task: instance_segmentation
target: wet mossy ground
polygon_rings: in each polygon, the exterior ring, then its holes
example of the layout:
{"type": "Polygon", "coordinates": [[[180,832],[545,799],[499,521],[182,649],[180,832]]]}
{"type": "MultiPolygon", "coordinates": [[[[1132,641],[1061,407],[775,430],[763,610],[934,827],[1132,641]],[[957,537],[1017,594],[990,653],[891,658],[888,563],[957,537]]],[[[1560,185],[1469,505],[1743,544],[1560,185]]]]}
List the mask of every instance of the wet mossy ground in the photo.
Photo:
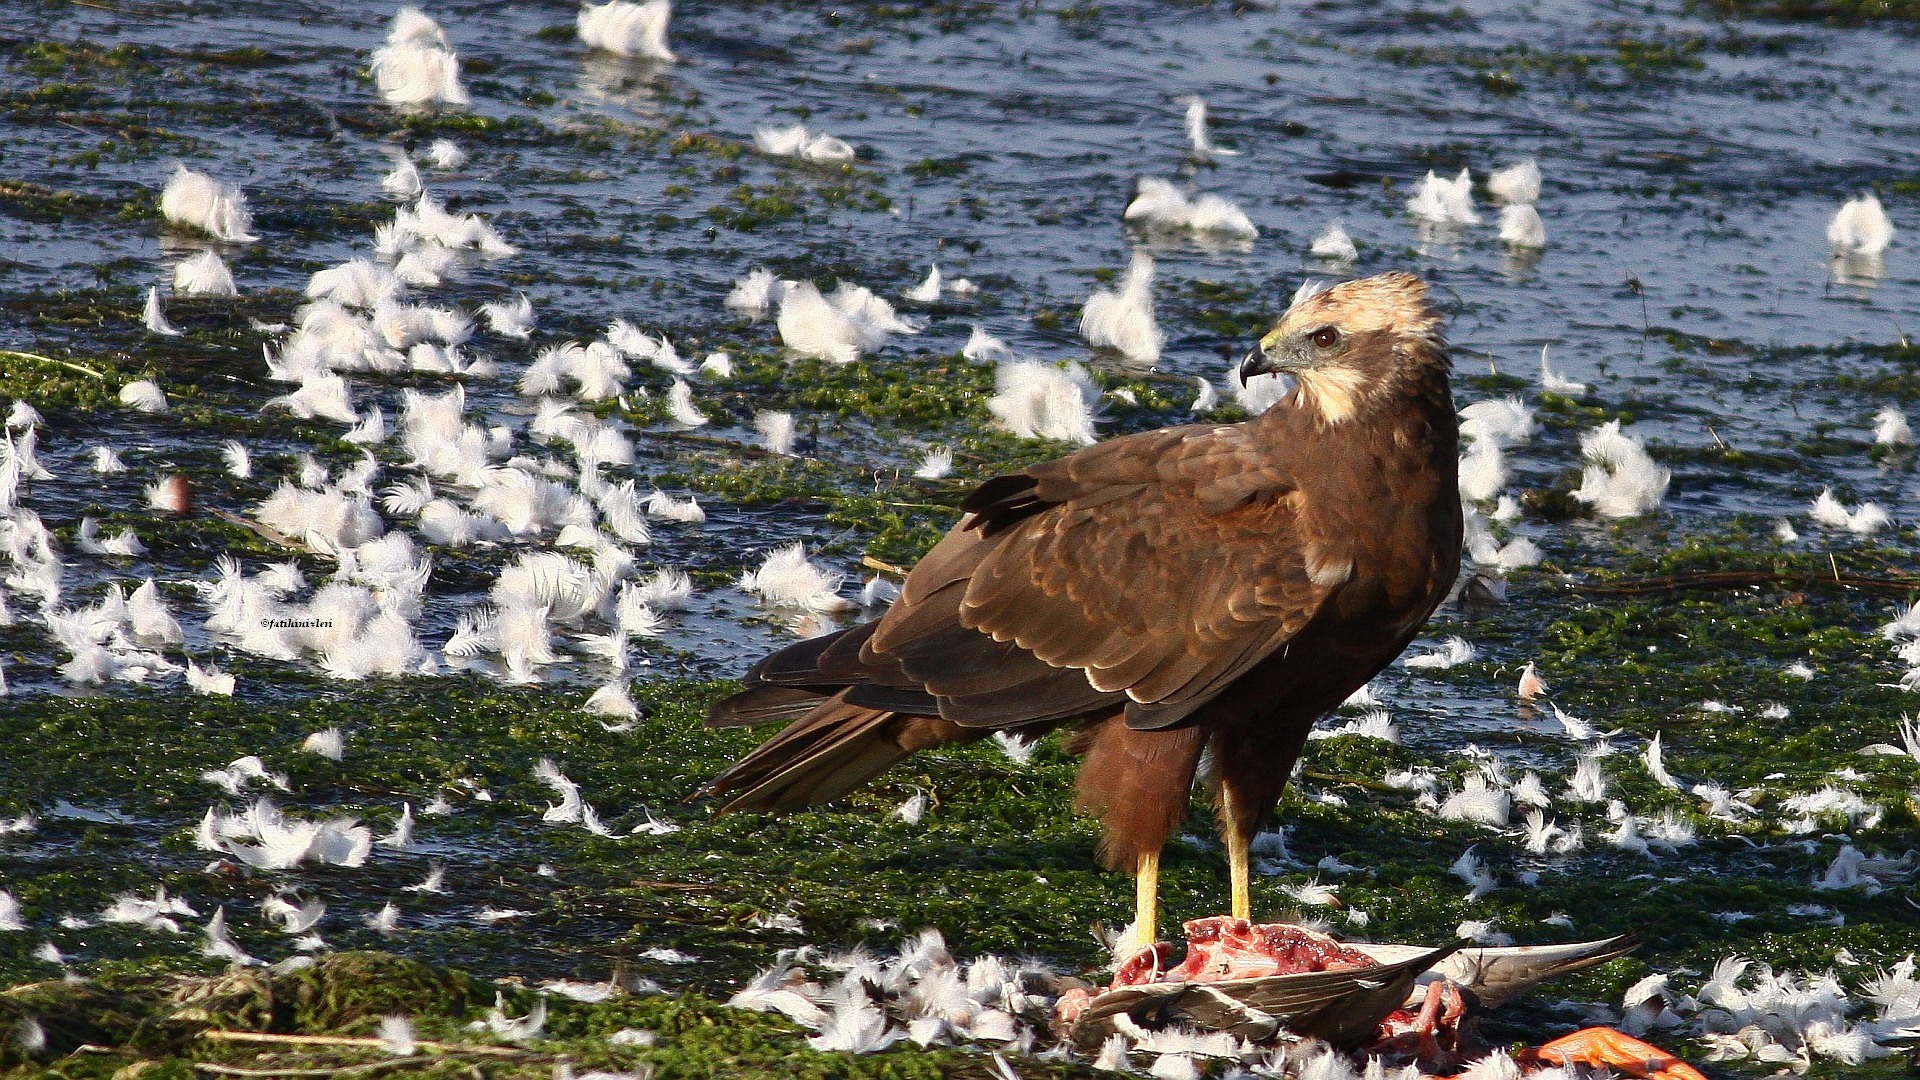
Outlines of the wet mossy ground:
{"type": "MultiPolygon", "coordinates": [[[[0,760],[0,812],[40,814],[39,830],[0,841],[29,931],[0,935],[0,983],[43,983],[63,972],[32,953],[51,940],[97,993],[123,994],[126,965],[177,990],[173,975],[215,976],[223,965],[198,956],[199,937],[116,926],[63,929],[61,917],[96,915],[118,894],[164,886],[205,916],[223,906],[240,946],[271,961],[291,953],[257,911],[276,892],[323,897],[331,907],[320,929],[335,949],[370,949],[430,965],[434,984],[470,987],[444,968],[523,986],[551,978],[647,977],[669,990],[595,1006],[555,1001],[552,1038],[487,1070],[652,1063],[663,1074],[923,1076],[981,1067],[967,1055],[896,1052],[865,1060],[810,1053],[787,1024],[715,1005],[784,946],[887,947],[923,925],[941,929],[957,953],[1034,954],[1083,973],[1101,961],[1088,925],[1128,918],[1127,881],[1094,869],[1095,829],[1067,813],[1074,763],[1047,743],[1023,766],[987,746],[919,756],[841,804],[789,817],[715,816],[693,796],[702,781],[755,743],[755,732],[703,730],[704,707],[733,684],[642,678],[632,684],[645,717],[631,732],[611,733],[561,692],[505,690],[463,678],[372,685],[318,697],[267,691],[232,702],[153,693],[14,700],[0,721],[0,741],[34,751],[0,760]],[[364,868],[251,873],[193,847],[192,830],[208,807],[242,805],[197,778],[247,752],[287,775],[291,792],[270,794],[296,816],[354,815],[385,835],[405,803],[452,802],[450,816],[422,818],[414,851],[379,850],[364,868]],[[552,795],[531,773],[540,757],[553,758],[613,827],[613,838],[539,820],[552,795]],[[296,750],[305,734],[335,725],[349,733],[340,764],[296,750]],[[627,1025],[657,1032],[654,1047],[616,1050],[595,1037],[627,1025]],[[360,921],[391,899],[403,911],[398,930],[383,937],[360,921]],[[924,821],[910,826],[889,812],[917,791],[932,797],[924,821]],[[446,894],[409,892],[435,862],[446,865],[446,894]],[[768,915],[797,916],[802,934],[757,928],[768,915]],[[682,826],[670,835],[621,835],[651,819],[682,826]],[[692,964],[666,963],[643,954],[665,946],[694,956],[692,964]],[[525,913],[493,924],[474,921],[487,908],[525,913]]],[[[1341,876],[1340,908],[1365,910],[1372,940],[1445,941],[1462,919],[1487,919],[1525,943],[1642,930],[1642,952],[1556,986],[1550,998],[1608,1002],[1648,970],[1704,970],[1729,953],[1803,969],[1825,969],[1842,947],[1859,962],[1839,972],[1851,984],[1920,947],[1911,885],[1877,895],[1812,888],[1837,847],[1829,832],[1787,837],[1774,814],[1736,825],[1705,818],[1692,797],[1657,786],[1629,751],[1660,731],[1673,774],[1757,789],[1763,809],[1857,769],[1847,786],[1887,808],[1879,823],[1847,833],[1862,849],[1896,853],[1920,846],[1913,796],[1920,765],[1903,756],[1860,757],[1864,744],[1891,741],[1904,697],[1877,626],[1889,615],[1887,596],[1817,588],[1691,589],[1628,597],[1583,595],[1556,571],[1516,574],[1506,605],[1473,613],[1445,611],[1431,634],[1460,633],[1483,645],[1482,658],[1447,672],[1391,678],[1405,747],[1352,736],[1313,742],[1280,812],[1294,859],[1256,880],[1256,915],[1281,918],[1295,909],[1279,886],[1325,876],[1310,867],[1326,855],[1363,869],[1341,876]],[[1555,816],[1585,824],[1589,848],[1572,856],[1530,857],[1511,835],[1438,819],[1380,781],[1393,770],[1425,764],[1457,786],[1474,766],[1419,728],[1449,682],[1515,677],[1521,660],[1536,661],[1560,708],[1620,733],[1608,791],[1645,815],[1669,808],[1697,824],[1699,844],[1652,856],[1607,848],[1601,806],[1561,805],[1555,816]],[[1448,866],[1472,845],[1501,885],[1473,902],[1448,866]],[[1797,659],[1815,669],[1811,681],[1783,673],[1797,659]],[[1574,930],[1544,923],[1566,913],[1574,930]]],[[[1608,555],[1611,529],[1596,528],[1582,552],[1559,551],[1557,566],[1585,584],[1755,564],[1741,536],[1673,535],[1665,554],[1608,555]]],[[[351,1063],[362,1050],[208,1044],[155,1020],[98,1061],[194,1060],[351,1063]]],[[[1214,913],[1223,904],[1224,864],[1202,810],[1167,853],[1163,901],[1168,922],[1214,913]]],[[[1576,748],[1542,714],[1515,702],[1513,722],[1481,742],[1562,784],[1576,748]]],[[[460,1026],[491,1000],[469,987],[453,1007],[437,993],[406,997],[426,1037],[473,1041],[460,1026]]],[[[312,1011],[290,1019],[277,1004],[250,1023],[200,1021],[283,1033],[366,1034],[365,1019],[312,1011]]],[[[1499,1032],[1537,1041],[1572,1025],[1538,1001],[1503,1020],[1499,1032]]],[[[1815,560],[1782,556],[1765,564],[1791,571],[1815,560]]],[[[151,995],[115,1009],[160,1009],[151,995]]]]}

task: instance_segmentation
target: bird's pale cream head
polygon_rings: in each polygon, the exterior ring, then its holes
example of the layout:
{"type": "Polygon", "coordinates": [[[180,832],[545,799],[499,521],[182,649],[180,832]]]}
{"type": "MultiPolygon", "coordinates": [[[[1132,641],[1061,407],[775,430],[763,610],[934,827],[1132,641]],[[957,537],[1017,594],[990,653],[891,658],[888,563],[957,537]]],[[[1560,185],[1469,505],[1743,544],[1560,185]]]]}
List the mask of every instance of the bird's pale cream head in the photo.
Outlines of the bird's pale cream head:
{"type": "Polygon", "coordinates": [[[1302,293],[1240,367],[1242,382],[1253,375],[1283,372],[1295,376],[1300,389],[1300,406],[1315,409],[1328,424],[1350,419],[1367,398],[1393,385],[1395,375],[1426,363],[1445,364],[1439,335],[1440,317],[1428,303],[1426,284],[1409,273],[1392,272],[1302,293]]]}

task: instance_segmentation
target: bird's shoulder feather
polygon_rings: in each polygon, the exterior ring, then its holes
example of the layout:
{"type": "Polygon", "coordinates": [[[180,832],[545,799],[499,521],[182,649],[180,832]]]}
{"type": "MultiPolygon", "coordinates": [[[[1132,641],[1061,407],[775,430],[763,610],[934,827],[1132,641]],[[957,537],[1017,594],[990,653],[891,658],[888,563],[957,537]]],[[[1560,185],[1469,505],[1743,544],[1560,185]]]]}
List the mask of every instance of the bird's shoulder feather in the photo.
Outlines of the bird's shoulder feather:
{"type": "MultiPolygon", "coordinates": [[[[1171,428],[1124,437],[986,483],[962,505],[968,516],[911,572],[899,602],[861,651],[868,661],[894,661],[936,697],[981,700],[1017,686],[1032,694],[1055,673],[1067,680],[1057,691],[1084,684],[1074,702],[1128,701],[1130,723],[1151,728],[1179,721],[1309,622],[1331,589],[1312,581],[1300,559],[1295,487],[1280,456],[1261,443],[1253,424],[1171,428]],[[996,657],[1006,675],[952,662],[954,649],[996,657]]],[[[964,707],[942,708],[948,718],[968,722],[964,707]]]]}

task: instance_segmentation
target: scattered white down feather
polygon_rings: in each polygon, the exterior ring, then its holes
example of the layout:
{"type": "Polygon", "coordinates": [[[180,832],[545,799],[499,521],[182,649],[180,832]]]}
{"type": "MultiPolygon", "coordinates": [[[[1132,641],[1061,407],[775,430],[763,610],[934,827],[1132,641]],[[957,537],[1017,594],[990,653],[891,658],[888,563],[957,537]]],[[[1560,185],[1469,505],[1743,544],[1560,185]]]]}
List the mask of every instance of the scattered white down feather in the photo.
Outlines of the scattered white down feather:
{"type": "Polygon", "coordinates": [[[685,500],[678,500],[656,488],[648,498],[646,508],[649,515],[680,523],[699,524],[706,521],[706,513],[691,493],[685,500]]]}
{"type": "Polygon", "coordinates": [[[1199,193],[1190,199],[1170,181],[1158,178],[1144,177],[1139,180],[1136,195],[1124,212],[1124,220],[1152,228],[1183,229],[1247,240],[1257,239],[1258,231],[1244,212],[1228,199],[1209,193],[1199,193]]]}
{"type": "Polygon", "coordinates": [[[1239,151],[1216,146],[1210,139],[1208,128],[1208,110],[1205,101],[1200,96],[1192,96],[1185,99],[1184,124],[1191,155],[1200,162],[1210,162],[1219,157],[1239,156],[1239,151]]]}
{"type": "Polygon", "coordinates": [[[860,321],[840,304],[827,299],[812,282],[796,282],[781,292],[776,325],[783,344],[798,353],[838,363],[850,363],[858,359],[863,349],[885,342],[885,332],[875,334],[864,329],[860,321]]]}
{"type": "Polygon", "coordinates": [[[117,452],[111,446],[101,445],[93,448],[91,452],[93,459],[91,471],[103,475],[111,475],[127,472],[127,467],[117,452]]]}
{"type": "Polygon", "coordinates": [[[1877,445],[1900,446],[1911,445],[1913,441],[1912,430],[1904,413],[1897,406],[1887,406],[1878,412],[1874,419],[1874,440],[1877,445]]]}
{"type": "Polygon", "coordinates": [[[1578,397],[1585,394],[1589,388],[1587,384],[1574,381],[1565,377],[1551,367],[1549,360],[1548,346],[1543,345],[1541,350],[1540,381],[1543,390],[1571,397],[1578,397]]]}
{"type": "Polygon", "coordinates": [[[147,549],[130,527],[104,538],[99,535],[99,524],[96,518],[83,517],[76,536],[75,546],[85,554],[130,557],[144,554],[147,549]]]}
{"type": "Polygon", "coordinates": [[[787,285],[766,268],[754,268],[744,277],[735,281],[732,289],[724,302],[724,306],[754,318],[764,317],[780,303],[787,285]]]}
{"type": "Polygon", "coordinates": [[[231,297],[237,296],[237,285],[229,268],[218,254],[210,250],[204,250],[177,263],[174,268],[173,287],[175,294],[183,296],[231,297]]]}
{"type": "Polygon", "coordinates": [[[1501,208],[1499,226],[1499,239],[1512,247],[1530,249],[1540,249],[1546,246],[1546,232],[1542,218],[1535,207],[1529,204],[1511,204],[1501,208]]]}
{"type": "Polygon", "coordinates": [[[1473,441],[1459,459],[1457,479],[1462,498],[1475,502],[1492,499],[1507,483],[1507,473],[1501,444],[1491,438],[1473,441]]]}
{"type": "Polygon", "coordinates": [[[1083,307],[1080,324],[1081,331],[1093,347],[1110,347],[1141,363],[1157,363],[1164,340],[1155,320],[1151,289],[1154,266],[1153,259],[1142,251],[1132,257],[1128,271],[1114,291],[1095,290],[1083,307]]]}
{"type": "Polygon", "coordinates": [[[691,386],[681,379],[675,379],[667,397],[669,417],[678,426],[689,428],[705,425],[710,419],[698,410],[693,403],[691,386]]]}
{"type": "Polygon", "coordinates": [[[417,1052],[418,1044],[413,1025],[409,1018],[399,1015],[389,1015],[382,1017],[376,1036],[380,1040],[382,1050],[392,1057],[413,1057],[417,1052]]]}
{"type": "Polygon", "coordinates": [[[577,17],[577,32],[583,44],[622,56],[671,62],[677,59],[665,40],[671,12],[670,0],[649,0],[643,3],[613,0],[605,4],[583,6],[577,17]]]}
{"type": "Polygon", "coordinates": [[[1194,400],[1189,408],[1189,412],[1196,414],[1209,412],[1219,406],[1220,398],[1213,384],[1203,377],[1195,376],[1196,392],[1194,400]]]}
{"type": "Polygon", "coordinates": [[[1527,442],[1536,430],[1535,411],[1516,397],[1511,397],[1474,402],[1460,410],[1460,434],[1478,441],[1483,440],[1496,442],[1503,447],[1527,442]]]}
{"type": "Polygon", "coordinates": [[[583,710],[590,713],[628,720],[638,719],[639,708],[631,697],[626,680],[615,680],[596,689],[583,705],[583,710]]]}
{"type": "Polygon", "coordinates": [[[947,447],[931,447],[925,451],[913,476],[922,479],[940,479],[951,475],[953,468],[953,451],[947,447]]]}
{"type": "Polygon", "coordinates": [[[245,196],[238,187],[192,170],[181,163],[163,188],[160,204],[161,214],[169,221],[198,229],[223,242],[250,242],[259,238],[251,233],[252,219],[245,196]]]}
{"type": "Polygon", "coordinates": [[[1608,782],[1601,765],[1600,754],[1590,750],[1577,754],[1574,774],[1570,780],[1565,797],[1574,802],[1590,803],[1604,800],[1608,782]]]}
{"type": "Polygon", "coordinates": [[[532,303],[525,293],[518,293],[514,299],[490,302],[481,305],[480,314],[490,328],[499,335],[518,340],[527,340],[538,323],[532,303]]]}
{"type": "Polygon", "coordinates": [[[389,935],[399,928],[401,913],[396,904],[390,901],[375,913],[364,916],[362,922],[369,929],[381,935],[389,935]]]}
{"type": "Polygon", "coordinates": [[[398,9],[386,44],[373,53],[371,71],[383,100],[390,105],[440,104],[462,106],[470,101],[460,81],[460,64],[441,27],[417,8],[408,6],[398,9]]]}
{"type": "Polygon", "coordinates": [[[383,194],[399,199],[409,200],[418,196],[423,188],[422,181],[418,169],[409,156],[402,150],[392,150],[394,167],[383,176],[380,184],[383,194]]]}
{"type": "Polygon", "coordinates": [[[1621,432],[1619,419],[1581,435],[1581,453],[1587,463],[1583,470],[1581,487],[1572,493],[1574,498],[1590,505],[1603,517],[1626,518],[1649,512],[1658,506],[1666,491],[1671,477],[1670,471],[1657,465],[1638,440],[1621,432]]]}
{"type": "Polygon", "coordinates": [[[1489,177],[1487,183],[1490,194],[1496,199],[1507,204],[1530,205],[1537,203],[1540,193],[1542,176],[1536,160],[1529,158],[1513,165],[1494,171],[1489,177]]]}
{"type": "Polygon", "coordinates": [[[1405,203],[1408,214],[1421,221],[1435,225],[1475,225],[1481,220],[1473,205],[1470,171],[1463,168],[1457,177],[1451,180],[1439,178],[1431,169],[1423,179],[1421,189],[1405,203]]]}
{"type": "Polygon", "coordinates": [[[303,374],[300,387],[292,393],[271,398],[263,404],[262,409],[281,408],[300,419],[324,418],[347,424],[356,423],[357,415],[349,394],[348,384],[341,376],[330,371],[309,371],[303,374]]]}
{"type": "Polygon", "coordinates": [[[756,149],[771,156],[794,157],[813,162],[843,162],[853,160],[856,155],[852,146],[839,138],[822,133],[810,133],[804,123],[796,123],[787,127],[764,127],[756,129],[754,139],[756,149]]]}
{"type": "Polygon", "coordinates": [[[161,302],[157,287],[149,287],[144,304],[142,316],[143,325],[151,332],[165,336],[178,336],[182,333],[168,321],[161,302]]]}
{"type": "Polygon", "coordinates": [[[148,413],[164,413],[168,411],[168,402],[164,392],[153,380],[142,379],[130,382],[123,386],[118,396],[120,403],[138,411],[148,413]]]}
{"type": "Polygon", "coordinates": [[[1470,774],[1466,779],[1461,789],[1448,795],[1438,809],[1438,816],[1446,820],[1462,820],[1504,829],[1508,824],[1511,811],[1511,797],[1507,791],[1489,786],[1485,777],[1470,774]]]}
{"type": "Polygon", "coordinates": [[[1080,364],[1056,365],[1025,361],[999,364],[995,373],[996,392],[987,403],[988,409],[1006,429],[1023,438],[1046,438],[1089,445],[1097,440],[1092,426],[1100,418],[1095,410],[1101,392],[1080,364]]]}
{"type": "Polygon", "coordinates": [[[756,594],[763,603],[773,606],[796,608],[823,615],[841,614],[853,610],[858,606],[838,593],[845,575],[825,570],[808,561],[802,542],[796,542],[775,549],[768,554],[759,568],[742,574],[737,584],[742,590],[756,594]]]}
{"type": "Polygon", "coordinates": [[[937,263],[931,265],[928,274],[919,284],[902,292],[902,299],[917,303],[929,304],[937,302],[940,298],[942,290],[942,276],[937,263]]]}
{"type": "Polygon", "coordinates": [[[187,686],[196,693],[208,696],[220,696],[233,697],[236,687],[235,676],[216,667],[201,668],[190,658],[186,664],[185,677],[187,686]]]}
{"type": "Polygon", "coordinates": [[[445,170],[459,169],[467,163],[468,155],[449,139],[444,137],[435,140],[430,144],[427,153],[428,160],[433,167],[445,170]]]}
{"type": "Polygon", "coordinates": [[[976,324],[971,329],[970,335],[962,350],[963,358],[977,363],[1007,361],[1017,359],[1015,352],[1005,341],[989,333],[982,327],[976,324]]]}
{"type": "Polygon", "coordinates": [[[1891,524],[1891,518],[1884,509],[1872,502],[1866,502],[1851,510],[1838,500],[1829,488],[1824,489],[1811,505],[1811,515],[1817,523],[1832,528],[1844,529],[1858,535],[1870,535],[1891,524]]]}
{"type": "Polygon", "coordinates": [[[1683,790],[1683,785],[1672,777],[1665,767],[1661,732],[1656,732],[1643,750],[1642,758],[1650,777],[1660,786],[1673,790],[1683,790]]]}
{"type": "Polygon", "coordinates": [[[1881,254],[1889,244],[1895,230],[1876,195],[1869,193],[1847,201],[1835,215],[1828,227],[1827,236],[1832,252],[1837,255],[1854,255],[1873,256],[1881,254]]]}
{"type": "Polygon", "coordinates": [[[757,411],[753,419],[754,430],[761,436],[764,447],[771,453],[787,456],[792,456],[796,430],[795,419],[790,412],[771,410],[757,411]]]}
{"type": "Polygon", "coordinates": [[[169,933],[181,933],[181,927],[171,916],[198,917],[198,912],[180,898],[168,896],[164,886],[156,886],[154,896],[149,899],[130,894],[120,894],[99,916],[100,922],[135,925],[150,930],[162,930],[169,933]]]}
{"type": "Polygon", "coordinates": [[[1331,224],[1311,242],[1310,253],[1314,257],[1328,259],[1338,262],[1351,262],[1357,259],[1358,253],[1357,247],[1348,233],[1339,222],[1331,224]]]}
{"type": "Polygon", "coordinates": [[[268,800],[261,799],[237,815],[209,808],[196,833],[196,843],[203,849],[225,853],[258,870],[288,870],[304,862],[352,868],[363,864],[370,853],[373,841],[371,830],[349,817],[337,817],[321,823],[288,818],[268,800]]]}
{"type": "Polygon", "coordinates": [[[1364,715],[1333,728],[1316,729],[1309,732],[1309,739],[1320,739],[1351,735],[1367,738],[1379,739],[1396,744],[1401,743],[1401,733],[1388,712],[1382,708],[1371,708],[1364,715]]]}
{"type": "Polygon", "coordinates": [[[414,251],[423,245],[439,245],[446,248],[472,251],[484,258],[494,259],[514,255],[517,250],[503,239],[488,221],[477,214],[450,211],[432,195],[423,193],[412,208],[402,207],[397,211],[391,231],[390,250],[395,254],[414,251]]]}
{"type": "Polygon", "coordinates": [[[1448,869],[1470,888],[1465,899],[1470,901],[1478,899],[1497,889],[1497,881],[1476,852],[1476,846],[1470,846],[1448,869]]]}
{"type": "Polygon", "coordinates": [[[1445,670],[1473,660],[1477,657],[1477,649],[1463,638],[1456,636],[1451,636],[1435,649],[1425,653],[1403,659],[1402,663],[1405,667],[1423,670],[1445,670]]]}
{"type": "Polygon", "coordinates": [[[213,784],[229,795],[239,795],[257,781],[283,791],[289,790],[287,775],[271,773],[258,755],[249,755],[236,759],[224,768],[203,771],[199,778],[202,782],[213,784]]]}

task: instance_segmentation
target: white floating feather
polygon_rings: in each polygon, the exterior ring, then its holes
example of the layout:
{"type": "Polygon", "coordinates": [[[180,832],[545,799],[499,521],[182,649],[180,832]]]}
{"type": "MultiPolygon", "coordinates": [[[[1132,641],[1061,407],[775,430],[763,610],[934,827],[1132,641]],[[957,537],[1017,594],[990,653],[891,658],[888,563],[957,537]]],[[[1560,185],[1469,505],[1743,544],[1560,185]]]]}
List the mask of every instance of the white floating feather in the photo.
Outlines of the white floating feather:
{"type": "Polygon", "coordinates": [[[605,4],[584,6],[577,17],[577,28],[580,38],[585,45],[622,56],[670,62],[677,59],[666,43],[666,33],[672,9],[668,0],[652,0],[642,3],[613,0],[605,4]]]}
{"type": "Polygon", "coordinates": [[[344,732],[336,726],[308,734],[301,745],[302,751],[314,754],[335,762],[341,761],[344,754],[344,732]]]}
{"type": "Polygon", "coordinates": [[[756,318],[763,317],[780,303],[787,285],[765,268],[754,268],[743,278],[736,281],[724,302],[725,307],[756,318]]]}
{"type": "Polygon", "coordinates": [[[917,303],[929,304],[937,302],[940,298],[942,290],[941,272],[937,264],[932,264],[924,280],[917,285],[904,291],[901,295],[904,300],[917,303]]]}
{"type": "Polygon", "coordinates": [[[795,419],[790,412],[770,410],[756,412],[753,421],[754,430],[762,437],[764,447],[773,454],[792,456],[796,431],[795,419]]]}
{"type": "Polygon", "coordinates": [[[1565,377],[1551,367],[1548,352],[1548,346],[1543,345],[1541,352],[1541,386],[1544,391],[1562,394],[1569,397],[1578,397],[1585,394],[1589,388],[1587,384],[1574,381],[1565,377]]]}
{"type": "Polygon", "coordinates": [[[1511,204],[1501,208],[1499,230],[1499,239],[1512,247],[1530,249],[1540,249],[1546,246],[1546,233],[1543,221],[1536,208],[1530,204],[1511,204]]]}
{"type": "Polygon", "coordinates": [[[1603,517],[1622,518],[1643,514],[1656,508],[1664,496],[1670,480],[1670,471],[1656,465],[1638,440],[1621,432],[1619,419],[1581,435],[1582,456],[1589,463],[1584,467],[1581,487],[1572,493],[1574,498],[1590,505],[1603,517]]]}
{"type": "Polygon", "coordinates": [[[508,338],[525,340],[529,338],[537,322],[533,305],[525,293],[518,293],[514,299],[484,303],[480,309],[481,315],[494,332],[508,338]]]}
{"type": "Polygon", "coordinates": [[[1141,363],[1158,362],[1164,339],[1156,324],[1150,288],[1154,267],[1152,258],[1143,252],[1134,254],[1127,273],[1115,291],[1096,290],[1084,304],[1080,327],[1090,344],[1096,347],[1110,347],[1141,363]]]}
{"type": "Polygon", "coordinates": [[[1900,446],[1911,445],[1913,441],[1912,430],[1906,417],[1900,409],[1894,406],[1886,406],[1875,415],[1874,440],[1877,445],[1900,446]]]}
{"type": "Polygon", "coordinates": [[[809,132],[804,123],[797,123],[788,127],[767,127],[756,129],[754,137],[755,145],[761,152],[772,156],[797,157],[810,162],[831,163],[851,161],[857,156],[852,146],[843,140],[827,134],[809,132]]]}
{"type": "Polygon", "coordinates": [[[947,447],[931,447],[925,451],[913,475],[920,479],[940,479],[951,475],[953,468],[953,451],[947,447]]]}
{"type": "Polygon", "coordinates": [[[1185,99],[1184,125],[1192,157],[1201,162],[1212,162],[1215,158],[1238,156],[1240,151],[1215,146],[1211,141],[1208,130],[1208,110],[1205,102],[1199,95],[1185,99]]]}
{"type": "Polygon", "coordinates": [[[808,561],[803,543],[796,542],[775,549],[768,554],[759,568],[742,574],[738,583],[742,590],[756,594],[764,603],[774,606],[791,607],[826,615],[844,613],[855,609],[855,603],[837,594],[845,575],[823,569],[808,561]]]}
{"type": "Polygon", "coordinates": [[[1124,220],[1151,228],[1184,229],[1244,240],[1257,239],[1258,231],[1243,211],[1230,201],[1211,193],[1199,193],[1189,199],[1171,181],[1143,176],[1138,182],[1136,195],[1123,214],[1124,220]]]}
{"type": "Polygon", "coordinates": [[[1423,654],[1405,658],[1402,663],[1405,667],[1423,670],[1445,670],[1473,660],[1477,657],[1477,649],[1463,638],[1458,636],[1450,636],[1436,649],[1423,654]]]}
{"type": "Polygon", "coordinates": [[[1876,195],[1869,193],[1847,201],[1835,215],[1828,227],[1827,236],[1831,250],[1837,255],[1875,256],[1881,254],[1890,242],[1895,229],[1876,195]]]}
{"type": "Polygon", "coordinates": [[[175,294],[183,296],[234,297],[237,293],[237,286],[230,270],[218,254],[207,249],[185,259],[174,266],[173,287],[175,294]]]}
{"type": "Polygon", "coordinates": [[[188,168],[179,164],[163,189],[159,207],[163,217],[172,222],[196,228],[224,242],[251,242],[259,238],[251,233],[252,219],[244,195],[239,188],[188,168]]]}
{"type": "Polygon", "coordinates": [[[693,405],[691,386],[683,380],[676,378],[668,393],[668,410],[670,419],[679,426],[690,428],[705,425],[709,418],[693,405]]]}
{"type": "Polygon", "coordinates": [[[118,397],[120,403],[138,411],[148,413],[164,413],[168,411],[168,402],[164,392],[153,380],[141,379],[126,384],[120,391],[118,397]]]}
{"type": "Polygon", "coordinates": [[[1344,228],[1337,222],[1330,225],[1311,242],[1310,253],[1313,257],[1329,259],[1339,262],[1352,262],[1358,258],[1357,246],[1344,228]]]}
{"type": "Polygon", "coordinates": [[[1840,528],[1859,535],[1870,535],[1891,524],[1891,519],[1884,509],[1872,502],[1866,502],[1850,510],[1835,497],[1830,488],[1823,490],[1811,506],[1811,515],[1817,523],[1833,528],[1840,528]]]}
{"type": "Polygon", "coordinates": [[[1099,417],[1095,409],[1101,392],[1083,367],[1072,362],[1062,366],[1032,362],[1016,362],[999,364],[995,374],[996,392],[987,403],[989,411],[1010,431],[1024,438],[1047,438],[1090,445],[1097,440],[1092,426],[1099,417]]]}
{"type": "Polygon", "coordinates": [[[1531,205],[1537,203],[1540,193],[1542,176],[1536,160],[1529,158],[1513,165],[1495,171],[1488,177],[1487,186],[1494,198],[1504,203],[1531,205]]]}
{"type": "Polygon", "coordinates": [[[392,105],[442,104],[459,106],[469,104],[469,99],[461,83],[459,62],[438,24],[413,7],[402,7],[397,13],[386,45],[373,53],[371,71],[383,100],[392,105]]]}
{"type": "Polygon", "coordinates": [[[1470,172],[1464,168],[1454,180],[1440,179],[1431,169],[1426,175],[1418,192],[1406,202],[1406,208],[1410,216],[1433,225],[1476,225],[1480,219],[1473,206],[1470,172]]]}
{"type": "Polygon", "coordinates": [[[168,321],[161,303],[157,287],[149,287],[146,297],[142,315],[143,324],[151,332],[166,336],[178,336],[182,333],[168,321]]]}

